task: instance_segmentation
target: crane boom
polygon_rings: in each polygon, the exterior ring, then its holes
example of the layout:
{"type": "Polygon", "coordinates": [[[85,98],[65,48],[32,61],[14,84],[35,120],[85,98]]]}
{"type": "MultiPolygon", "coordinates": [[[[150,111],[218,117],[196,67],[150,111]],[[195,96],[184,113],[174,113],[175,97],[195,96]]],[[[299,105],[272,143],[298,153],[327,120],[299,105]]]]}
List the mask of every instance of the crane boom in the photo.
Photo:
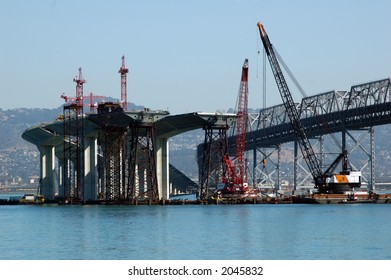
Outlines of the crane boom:
{"type": "Polygon", "coordinates": [[[239,92],[238,105],[237,113],[238,117],[237,122],[236,150],[237,169],[239,184],[243,184],[246,180],[245,175],[245,166],[244,157],[246,138],[247,125],[248,105],[248,59],[245,59],[242,68],[242,73],[239,92]]]}
{"type": "Polygon", "coordinates": [[[285,79],[280,67],[272,45],[266,32],[262,24],[258,22],[258,26],[261,39],[263,44],[275,79],[287,113],[292,125],[303,156],[312,175],[317,186],[323,184],[324,180],[320,164],[316,156],[308,138],[307,138],[303,124],[301,122],[300,117],[285,79]]]}

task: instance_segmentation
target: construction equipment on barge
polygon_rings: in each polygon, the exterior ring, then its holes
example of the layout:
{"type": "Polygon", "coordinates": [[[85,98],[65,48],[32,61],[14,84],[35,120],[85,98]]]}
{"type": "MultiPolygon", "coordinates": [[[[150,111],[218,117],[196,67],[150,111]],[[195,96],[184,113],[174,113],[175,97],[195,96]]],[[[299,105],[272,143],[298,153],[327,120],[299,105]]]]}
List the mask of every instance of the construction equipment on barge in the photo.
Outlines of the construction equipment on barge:
{"type": "Polygon", "coordinates": [[[259,33],[265,50],[279,91],[292,126],[296,135],[296,140],[298,143],[304,158],[314,180],[315,186],[321,194],[325,193],[336,194],[345,194],[355,188],[361,188],[361,171],[353,171],[349,164],[347,156],[347,151],[343,150],[339,156],[334,161],[327,170],[323,173],[319,159],[315,155],[315,153],[307,136],[298,111],[293,100],[291,93],[281,69],[273,47],[265,30],[262,24],[258,22],[259,33]],[[342,170],[337,176],[334,171],[337,167],[342,161],[342,170]]]}
{"type": "Polygon", "coordinates": [[[256,198],[257,192],[248,186],[248,181],[246,161],[244,157],[245,153],[245,148],[247,128],[248,104],[248,74],[249,66],[248,59],[245,59],[242,68],[240,86],[238,95],[237,110],[236,135],[236,142],[235,159],[231,160],[227,152],[223,158],[223,170],[222,183],[218,184],[217,189],[213,198],[218,204],[219,201],[226,200],[232,201],[252,199],[256,198]]]}

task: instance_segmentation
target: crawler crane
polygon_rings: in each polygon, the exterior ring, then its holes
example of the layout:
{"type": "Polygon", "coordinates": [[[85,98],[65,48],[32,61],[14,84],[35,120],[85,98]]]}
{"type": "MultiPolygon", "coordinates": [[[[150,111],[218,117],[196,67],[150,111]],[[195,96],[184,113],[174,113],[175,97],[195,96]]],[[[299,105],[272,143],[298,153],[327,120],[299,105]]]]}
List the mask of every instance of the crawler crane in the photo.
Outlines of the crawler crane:
{"type": "Polygon", "coordinates": [[[245,159],[244,158],[246,138],[247,126],[248,104],[248,59],[245,59],[242,68],[242,72],[239,92],[238,96],[237,113],[237,120],[236,127],[237,131],[236,136],[236,152],[235,154],[236,160],[234,164],[226,153],[223,160],[226,167],[226,171],[222,179],[224,188],[220,190],[223,194],[243,194],[249,191],[246,173],[245,159]]]}
{"type": "Polygon", "coordinates": [[[258,26],[262,42],[265,50],[279,91],[289,118],[295,133],[297,141],[307,165],[313,177],[316,189],[317,187],[320,193],[342,193],[349,191],[353,188],[361,186],[361,171],[352,171],[348,164],[347,151],[345,150],[339,155],[325,172],[322,172],[320,163],[316,156],[309,140],[306,134],[305,129],[300,119],[299,113],[296,107],[289,89],[276,57],[275,52],[267,34],[262,24],[258,22],[258,26]],[[342,160],[342,170],[338,175],[334,173],[335,169],[342,160]]]}

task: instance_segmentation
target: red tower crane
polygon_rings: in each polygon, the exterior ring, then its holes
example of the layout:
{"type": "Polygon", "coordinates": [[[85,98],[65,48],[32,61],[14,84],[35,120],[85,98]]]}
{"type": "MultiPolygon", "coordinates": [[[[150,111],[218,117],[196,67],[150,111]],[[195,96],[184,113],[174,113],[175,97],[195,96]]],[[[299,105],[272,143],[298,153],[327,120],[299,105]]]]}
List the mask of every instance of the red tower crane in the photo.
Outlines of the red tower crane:
{"type": "Polygon", "coordinates": [[[125,63],[125,58],[126,57],[122,56],[122,64],[118,72],[119,73],[121,74],[121,99],[122,107],[124,111],[127,111],[127,73],[130,71],[126,68],[125,63]]]}
{"type": "Polygon", "coordinates": [[[236,125],[237,132],[236,135],[236,150],[235,155],[236,159],[235,164],[231,161],[228,155],[225,155],[224,160],[227,167],[227,175],[223,174],[223,182],[226,186],[223,192],[230,193],[242,193],[248,190],[247,178],[245,172],[245,161],[244,157],[245,149],[247,126],[248,104],[248,59],[245,59],[242,68],[242,72],[240,85],[238,97],[237,112],[237,117],[238,117],[236,125]]]}
{"type": "Polygon", "coordinates": [[[87,82],[87,81],[83,79],[82,73],[82,69],[80,66],[79,71],[79,76],[74,78],[73,81],[76,82],[76,105],[81,106],[83,105],[83,84],[87,82]]]}

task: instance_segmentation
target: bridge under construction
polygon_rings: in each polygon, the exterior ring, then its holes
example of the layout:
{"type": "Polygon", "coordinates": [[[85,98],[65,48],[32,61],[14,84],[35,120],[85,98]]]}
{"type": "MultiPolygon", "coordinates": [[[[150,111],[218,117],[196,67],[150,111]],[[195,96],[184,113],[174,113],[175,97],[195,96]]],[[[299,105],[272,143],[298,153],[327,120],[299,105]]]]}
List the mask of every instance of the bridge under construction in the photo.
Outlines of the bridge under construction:
{"type": "MultiPolygon", "coordinates": [[[[63,113],[57,120],[27,129],[21,137],[37,146],[40,153],[40,179],[39,192],[47,200],[54,200],[65,203],[92,203],[97,202],[134,204],[145,203],[152,204],[167,201],[174,192],[196,192],[202,200],[213,194],[224,177],[224,157],[226,153],[233,157],[239,143],[233,140],[235,136],[228,137],[227,132],[230,128],[234,129],[240,119],[242,123],[243,143],[247,155],[246,159],[249,182],[255,188],[270,188],[274,190],[280,189],[282,185],[280,174],[280,158],[281,146],[285,143],[294,143],[294,189],[306,184],[311,184],[311,173],[299,162],[304,159],[298,154],[297,134],[288,116],[286,106],[280,105],[260,110],[258,113],[247,113],[243,119],[243,111],[235,114],[198,112],[176,115],[170,115],[168,111],[151,110],[146,108],[142,110],[127,110],[126,75],[128,71],[122,56],[121,75],[121,102],[93,102],[93,98],[101,98],[101,96],[83,96],[84,79],[80,68],[78,76],[73,79],[76,84],[76,97],[61,96],[66,102],[63,107],[63,113]],[[198,147],[199,183],[189,180],[183,185],[173,184],[170,174],[181,172],[169,163],[169,139],[175,135],[201,128],[205,131],[205,139],[198,147]],[[89,99],[90,112],[86,113],[84,109],[89,99]],[[300,170],[305,173],[299,178],[300,170]],[[265,162],[269,162],[268,171],[265,162]]],[[[324,138],[332,135],[332,146],[350,155],[358,150],[364,152],[365,158],[355,165],[355,169],[363,172],[363,179],[372,191],[375,187],[375,169],[374,126],[391,123],[391,109],[390,78],[353,86],[349,91],[332,91],[304,98],[296,106],[302,124],[309,138],[319,146],[318,150],[321,160],[321,166],[325,166],[324,138]],[[353,131],[360,131],[361,135],[357,136],[353,131]],[[369,149],[364,144],[365,140],[369,145],[369,149]]]]}
{"type": "MultiPolygon", "coordinates": [[[[214,160],[218,165],[221,160],[213,156],[224,148],[224,142],[232,143],[226,132],[235,123],[237,116],[233,114],[209,113],[190,113],[170,116],[168,111],[152,111],[147,109],[139,111],[124,111],[120,105],[111,102],[99,104],[97,113],[76,115],[74,105],[64,105],[64,116],[56,121],[39,125],[25,131],[22,136],[26,140],[36,145],[41,155],[40,168],[40,192],[48,200],[58,198],[71,202],[103,201],[117,203],[136,203],[142,199],[146,199],[151,203],[169,198],[170,193],[175,193],[170,182],[169,138],[184,132],[201,128],[205,129],[205,141],[198,148],[199,170],[207,169],[207,172],[200,172],[200,177],[204,176],[213,177],[216,168],[205,166],[205,157],[209,158],[209,164],[214,160]]],[[[370,188],[374,190],[375,180],[374,126],[391,123],[391,111],[390,78],[354,86],[348,91],[333,91],[305,98],[297,105],[308,135],[322,147],[323,138],[333,133],[341,134],[340,143],[333,144],[341,149],[347,149],[349,154],[360,149],[365,151],[367,159],[355,168],[361,170],[368,169],[366,180],[370,188]],[[360,131],[361,135],[355,140],[352,131],[360,131]],[[364,142],[368,142],[370,148],[361,149],[364,142]],[[346,147],[351,141],[354,146],[346,147]]],[[[253,184],[261,187],[273,181],[273,188],[281,188],[279,160],[282,144],[296,141],[294,133],[282,105],[278,105],[249,115],[249,131],[246,138],[246,151],[252,151],[251,165],[253,184]],[[269,172],[265,173],[264,162],[265,157],[271,164],[269,172]],[[277,160],[272,159],[274,154],[277,160]]],[[[301,185],[296,176],[301,168],[297,145],[294,145],[295,188],[301,185]]],[[[200,178],[198,182],[207,182],[212,186],[216,181],[200,178]]],[[[231,144],[227,148],[233,153],[235,145],[231,144]]],[[[187,186],[180,191],[186,192],[187,186]]],[[[307,177],[309,172],[304,171],[307,177]]]]}

